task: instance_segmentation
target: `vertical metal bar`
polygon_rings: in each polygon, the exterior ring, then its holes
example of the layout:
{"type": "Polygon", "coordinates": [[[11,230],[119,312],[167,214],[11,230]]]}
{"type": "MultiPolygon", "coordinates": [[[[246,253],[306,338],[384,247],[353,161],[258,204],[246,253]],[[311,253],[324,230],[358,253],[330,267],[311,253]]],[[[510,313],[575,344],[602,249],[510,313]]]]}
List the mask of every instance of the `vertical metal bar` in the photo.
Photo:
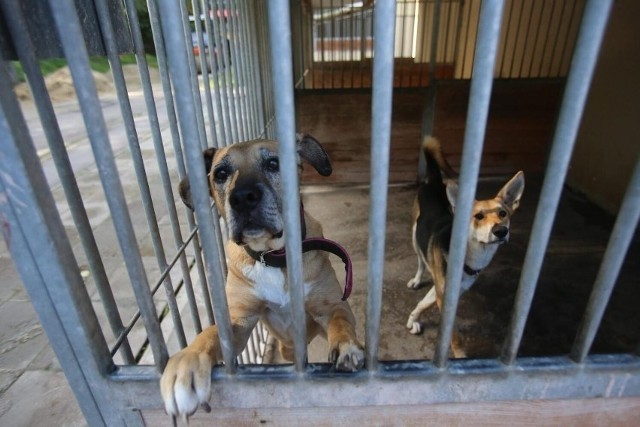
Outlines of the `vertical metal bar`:
{"type": "Polygon", "coordinates": [[[447,4],[447,12],[446,25],[444,35],[443,59],[443,64],[447,63],[449,44],[449,37],[451,21],[452,3],[450,0],[447,4]]]}
{"type": "Polygon", "coordinates": [[[568,0],[564,0],[566,1],[562,1],[562,6],[560,14],[558,21],[557,30],[555,34],[555,39],[554,39],[550,57],[549,64],[545,77],[551,77],[551,71],[559,41],[560,36],[560,32],[565,14],[565,11],[567,7],[568,0]]]}
{"type": "MultiPolygon", "coordinates": [[[[198,131],[200,138],[201,147],[205,149],[210,146],[207,137],[204,120],[204,115],[202,105],[202,96],[198,77],[194,67],[195,61],[192,59],[189,61],[191,73],[188,75],[192,78],[193,86],[194,99],[198,108],[195,109],[196,115],[196,120],[198,124],[198,131]]],[[[219,250],[218,253],[220,266],[226,276],[226,260],[224,256],[224,247],[219,217],[216,210],[213,211],[214,219],[214,230],[219,250]]],[[[180,9],[182,13],[182,20],[184,28],[185,37],[189,42],[187,51],[189,57],[193,59],[193,51],[191,47],[191,34],[188,21],[189,23],[185,2],[180,2],[180,9]]],[[[215,127],[211,129],[215,134],[215,127]]]]}
{"type": "MultiPolygon", "coordinates": [[[[195,113],[197,106],[191,88],[189,80],[181,77],[188,75],[188,56],[184,49],[185,40],[179,8],[173,0],[160,0],[160,8],[163,33],[173,35],[165,38],[171,74],[178,77],[174,80],[174,85],[177,105],[181,114],[179,121],[185,147],[187,164],[189,169],[191,186],[196,216],[200,229],[204,253],[208,260],[219,260],[220,256],[210,205],[207,181],[198,140],[195,113]]],[[[223,270],[218,262],[208,262],[206,266],[208,281],[210,285],[219,336],[225,367],[228,373],[233,373],[235,369],[235,359],[230,319],[224,286],[225,280],[223,270]]]]}
{"type": "Polygon", "coordinates": [[[356,32],[356,18],[355,7],[352,7],[349,17],[350,25],[349,35],[350,45],[349,55],[350,67],[350,72],[351,79],[350,89],[355,87],[354,79],[355,79],[354,65],[356,60],[355,51],[356,40],[355,36],[356,32]]]}
{"type": "Polygon", "coordinates": [[[439,331],[438,341],[434,357],[434,364],[442,369],[446,364],[460,291],[468,230],[477,184],[493,80],[493,75],[499,42],[504,0],[483,0],[480,11],[478,37],[476,46],[468,112],[466,122],[464,144],[461,163],[460,183],[456,202],[447,267],[445,295],[439,331]]]}
{"type": "Polygon", "coordinates": [[[180,77],[188,78],[191,83],[191,90],[193,93],[194,100],[200,108],[196,108],[194,112],[196,119],[198,135],[198,139],[202,150],[206,149],[209,145],[207,141],[207,136],[204,121],[204,115],[202,109],[201,93],[200,88],[199,81],[196,69],[194,53],[192,48],[191,33],[189,24],[188,13],[185,1],[180,1],[180,14],[182,21],[182,32],[184,36],[185,43],[183,47],[187,52],[189,73],[180,77]]]}
{"type": "Polygon", "coordinates": [[[629,247],[635,234],[629,231],[635,229],[640,218],[640,156],[639,156],[620,209],[605,252],[586,310],[570,354],[572,359],[579,363],[584,362],[592,345],[617,278],[629,247]]]}
{"type": "Polygon", "coordinates": [[[464,15],[463,11],[464,7],[461,0],[458,4],[457,17],[454,45],[454,50],[452,58],[452,62],[454,66],[453,74],[456,79],[455,70],[455,65],[457,61],[460,47],[460,37],[462,30],[463,17],[464,15]]]}
{"type": "MultiPolygon", "coordinates": [[[[127,0],[126,4],[134,46],[148,114],[154,147],[165,198],[165,202],[168,212],[176,249],[180,250],[184,243],[175,204],[175,200],[161,133],[147,62],[135,4],[132,0],[127,0]]],[[[196,332],[199,333],[202,329],[194,292],[187,257],[182,250],[179,256],[183,280],[196,332]]],[[[213,319],[207,286],[203,287],[206,309],[212,323],[213,319]]],[[[161,269],[166,268],[161,265],[161,269]]]]}
{"type": "Polygon", "coordinates": [[[146,275],[118,174],[106,127],[89,64],[89,59],[85,45],[76,41],[83,39],[80,23],[72,0],[61,0],[50,3],[50,7],[73,78],[74,84],[82,110],[83,116],[96,161],[98,170],[113,219],[120,247],[126,261],[126,265],[149,338],[154,357],[158,367],[162,369],[168,358],[166,347],[146,275]]]}
{"type": "Polygon", "coordinates": [[[290,14],[288,0],[274,0],[269,3],[268,12],[269,26],[271,37],[271,59],[273,71],[273,88],[277,95],[275,105],[283,197],[283,209],[285,229],[287,272],[292,309],[292,318],[294,326],[295,346],[295,367],[297,372],[303,372],[306,364],[306,315],[304,309],[303,278],[301,257],[300,204],[295,133],[295,115],[293,85],[290,14]]]}
{"type": "Polygon", "coordinates": [[[542,5],[539,13],[539,17],[538,24],[536,27],[533,47],[531,53],[531,59],[528,72],[526,76],[528,78],[533,78],[533,66],[537,48],[540,34],[540,29],[542,28],[544,13],[547,4],[547,0],[543,0],[541,3],[542,5]]]}
{"type": "Polygon", "coordinates": [[[250,22],[247,6],[247,2],[240,0],[238,4],[237,12],[239,21],[238,26],[240,31],[242,59],[244,67],[244,89],[246,104],[247,139],[254,139],[258,133],[257,118],[255,107],[255,103],[256,95],[253,89],[254,83],[252,69],[253,65],[251,59],[251,40],[249,34],[249,29],[253,26],[250,22]]]}
{"type": "Polygon", "coordinates": [[[462,57],[462,62],[460,70],[460,78],[465,78],[465,70],[467,55],[467,49],[469,38],[470,29],[471,21],[471,16],[472,0],[468,3],[467,12],[467,23],[465,32],[464,43],[464,47],[462,57]]]}
{"type": "MultiPolygon", "coordinates": [[[[526,31],[524,37],[524,41],[522,50],[522,54],[519,68],[518,73],[518,78],[522,78],[522,71],[526,54],[526,47],[528,43],[529,39],[529,34],[531,29],[531,25],[533,20],[535,3],[531,0],[531,6],[528,15],[528,21],[526,31]]],[[[524,8],[524,2],[522,7],[524,8]]],[[[532,54],[528,56],[534,56],[532,54]]],[[[528,75],[524,77],[529,77],[528,75]]]]}
{"type": "Polygon", "coordinates": [[[433,26],[430,47],[430,60],[429,79],[429,83],[433,82],[435,79],[437,56],[440,22],[441,4],[441,0],[436,0],[434,4],[433,26]]]}
{"type": "Polygon", "coordinates": [[[502,51],[502,56],[498,75],[502,78],[507,54],[507,43],[509,42],[512,25],[511,23],[515,1],[515,0],[510,1],[508,16],[506,19],[505,42],[502,51]]]}
{"type": "Polygon", "coordinates": [[[9,76],[4,67],[0,67],[0,151],[2,160],[0,164],[0,216],[2,220],[2,234],[31,300],[86,419],[93,425],[109,425],[115,421],[114,412],[108,402],[100,402],[100,396],[106,391],[100,376],[113,368],[113,363],[82,279],[74,256],[41,167],[24,119],[14,95],[9,76]]]}
{"type": "Polygon", "coordinates": [[[226,93],[229,106],[229,114],[231,126],[231,134],[233,143],[241,140],[240,129],[238,123],[238,101],[235,95],[235,88],[236,84],[235,79],[235,53],[232,48],[233,42],[229,37],[230,32],[228,19],[224,16],[226,11],[224,2],[219,2],[221,9],[221,13],[218,25],[220,32],[224,67],[225,85],[226,93]]]}
{"type": "MultiPolygon", "coordinates": [[[[424,85],[423,80],[424,71],[426,66],[426,61],[422,60],[425,56],[425,49],[427,29],[428,29],[427,20],[428,15],[427,10],[427,4],[426,0],[418,0],[417,3],[421,11],[421,17],[418,22],[422,22],[422,31],[420,35],[419,42],[420,47],[421,45],[420,54],[420,72],[419,85],[422,86],[424,85]]],[[[430,84],[430,81],[427,81],[427,84],[430,84]]]]}
{"type": "MultiPolygon", "coordinates": [[[[402,59],[404,58],[405,41],[405,36],[407,21],[407,6],[408,6],[406,2],[402,2],[402,13],[401,17],[402,27],[400,33],[402,36],[400,45],[400,53],[399,58],[402,59]]],[[[410,65],[408,70],[405,71],[404,65],[402,68],[402,73],[398,77],[399,82],[397,87],[403,87],[403,81],[406,73],[409,75],[408,80],[408,87],[411,87],[411,82],[412,66],[410,65]]],[[[396,20],[398,19],[398,10],[396,12],[396,20]]],[[[395,55],[395,48],[394,50],[394,57],[395,55]]],[[[395,5],[398,8],[398,4],[395,5]]]]}
{"type": "MultiPolygon", "coordinates": [[[[180,181],[186,177],[186,170],[183,155],[180,136],[177,123],[177,119],[173,94],[171,83],[169,79],[169,72],[163,34],[160,21],[156,0],[148,0],[147,3],[155,48],[161,79],[174,152],[180,181]]],[[[205,298],[205,305],[208,317],[209,323],[212,324],[214,320],[211,299],[209,293],[198,236],[193,238],[194,256],[202,293],[205,298]]],[[[188,220],[189,230],[195,229],[195,223],[193,214],[189,209],[185,207],[186,216],[188,220]]]]}
{"type": "MultiPolygon", "coordinates": [[[[252,70],[251,78],[252,86],[251,90],[253,95],[253,104],[256,126],[254,138],[259,138],[265,125],[264,108],[260,75],[262,67],[261,54],[259,48],[259,41],[263,39],[259,36],[259,32],[262,25],[258,18],[256,11],[256,7],[254,2],[243,3],[246,7],[247,25],[249,32],[249,37],[250,41],[249,45],[251,49],[251,63],[250,70],[252,70]]],[[[270,81],[265,75],[265,81],[270,81]]]]}
{"type": "Polygon", "coordinates": [[[547,45],[549,41],[549,37],[551,32],[551,25],[553,21],[553,18],[556,7],[556,0],[552,0],[552,7],[550,12],[549,17],[547,28],[542,46],[543,46],[543,49],[540,60],[540,64],[538,68],[538,72],[536,77],[543,77],[542,70],[544,63],[544,59],[546,55],[547,49],[547,45]]]}
{"type": "MultiPolygon", "coordinates": [[[[30,88],[34,95],[39,116],[42,123],[56,168],[62,184],[66,199],[78,231],[79,237],[82,245],[112,332],[116,337],[125,329],[121,319],[91,227],[64,143],[63,139],[48,92],[37,61],[35,57],[35,48],[29,35],[27,23],[18,3],[7,2],[2,4],[2,9],[7,19],[7,23],[23,68],[28,78],[30,88]]],[[[130,364],[134,363],[134,357],[127,339],[121,345],[121,355],[125,363],[130,364]]]]}
{"type": "Polygon", "coordinates": [[[320,0],[320,20],[319,27],[320,49],[320,61],[322,65],[321,78],[321,89],[325,89],[325,79],[327,72],[327,65],[325,57],[325,30],[324,15],[325,11],[324,6],[324,0],[320,0]]]}
{"type": "MultiPolygon", "coordinates": [[[[139,189],[143,207],[148,225],[157,262],[161,272],[167,268],[166,258],[148,182],[138,136],[124,76],[117,50],[117,46],[108,7],[105,0],[96,0],[94,3],[107,53],[110,66],[116,89],[133,164],[139,189]]],[[[186,346],[186,340],[182,323],[176,300],[172,282],[168,275],[164,282],[165,291],[167,296],[167,301],[170,308],[178,340],[182,346],[186,346]]]]}
{"type": "Polygon", "coordinates": [[[236,78],[236,96],[239,97],[239,111],[241,136],[241,140],[245,140],[250,139],[250,133],[247,100],[248,95],[247,90],[246,73],[246,50],[242,45],[242,29],[239,22],[240,18],[239,14],[239,10],[235,1],[230,1],[229,5],[230,11],[230,15],[231,31],[234,43],[233,43],[236,62],[235,70],[236,78]]]}
{"type": "Polygon", "coordinates": [[[378,348],[382,298],[385,238],[391,131],[391,117],[393,93],[395,17],[396,4],[395,0],[375,3],[374,22],[374,50],[372,106],[371,177],[369,234],[368,249],[369,256],[368,269],[368,291],[365,334],[367,367],[371,372],[378,369],[378,348]]]}
{"type": "Polygon", "coordinates": [[[212,104],[213,124],[211,128],[211,132],[215,133],[215,146],[220,147],[225,146],[227,142],[224,132],[224,122],[222,116],[222,110],[220,96],[219,74],[217,54],[217,46],[214,37],[212,27],[212,13],[214,13],[208,0],[198,0],[200,11],[203,17],[205,28],[206,38],[208,45],[208,51],[207,66],[211,69],[210,80],[208,75],[206,89],[208,98],[214,97],[215,101],[215,111],[212,104]]]}
{"type": "MultiPolygon", "coordinates": [[[[207,60],[207,52],[209,56],[213,55],[215,48],[209,44],[208,49],[205,45],[202,29],[202,21],[201,17],[204,12],[200,9],[200,0],[192,0],[192,5],[197,42],[199,47],[199,58],[197,59],[200,63],[202,80],[203,84],[206,109],[209,122],[209,132],[211,139],[211,144],[214,147],[219,147],[215,125],[215,121],[213,113],[213,104],[211,96],[211,88],[208,69],[210,64],[207,60]]],[[[198,83],[198,91],[199,89],[199,79],[196,73],[196,80],[198,83]]],[[[212,66],[211,72],[214,73],[215,71],[212,66]]],[[[211,145],[207,141],[207,146],[211,145]]]]}
{"type": "Polygon", "coordinates": [[[216,64],[217,82],[217,86],[218,93],[221,99],[222,109],[221,114],[223,115],[218,119],[224,124],[224,146],[225,146],[237,141],[232,124],[231,117],[233,106],[229,96],[229,86],[231,85],[229,75],[228,42],[222,27],[224,9],[219,11],[217,2],[213,3],[212,31],[215,37],[213,44],[217,46],[218,52],[215,56],[216,64]]]}
{"type": "Polygon", "coordinates": [[[524,264],[521,275],[509,332],[503,349],[502,358],[504,363],[511,364],[515,361],[545,253],[567,170],[596,63],[598,53],[604,33],[612,1],[589,0],[586,7],[564,94],[543,184],[524,264]]]}
{"type": "Polygon", "coordinates": [[[267,15],[262,1],[259,2],[250,2],[249,4],[252,26],[252,36],[255,41],[253,48],[254,63],[255,65],[253,76],[255,88],[257,96],[257,103],[259,122],[259,133],[258,138],[263,138],[266,133],[267,124],[269,120],[267,116],[268,94],[266,88],[272,80],[269,71],[269,67],[266,65],[268,53],[263,47],[268,40],[264,33],[265,23],[267,15]]]}
{"type": "Polygon", "coordinates": [[[520,7],[519,14],[517,24],[515,30],[515,36],[511,58],[511,62],[508,75],[505,77],[510,78],[514,77],[513,75],[514,69],[514,65],[516,61],[516,55],[518,46],[518,42],[520,39],[520,30],[522,23],[523,14],[525,6],[525,0],[520,3],[520,7]]]}
{"type": "Polygon", "coordinates": [[[564,42],[559,56],[558,70],[555,77],[560,77],[562,70],[562,64],[564,63],[565,53],[570,40],[571,28],[573,27],[574,19],[578,13],[576,13],[576,7],[579,0],[574,0],[570,14],[569,21],[567,25],[567,32],[564,38],[564,42]]]}

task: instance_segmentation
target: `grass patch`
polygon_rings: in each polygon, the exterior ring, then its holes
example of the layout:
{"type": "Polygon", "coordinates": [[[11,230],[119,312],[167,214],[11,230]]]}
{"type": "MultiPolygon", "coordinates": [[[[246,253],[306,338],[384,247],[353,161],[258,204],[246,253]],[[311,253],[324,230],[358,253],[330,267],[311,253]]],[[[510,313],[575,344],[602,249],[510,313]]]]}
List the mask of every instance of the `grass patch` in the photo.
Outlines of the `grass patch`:
{"type": "MultiPolygon", "coordinates": [[[[61,68],[65,67],[68,62],[64,59],[56,59],[43,60],[39,61],[42,74],[45,76],[52,73],[61,68]]],[[[105,73],[110,71],[109,60],[105,57],[90,57],[90,63],[91,69],[98,72],[105,73]]],[[[26,80],[26,76],[22,67],[19,61],[12,61],[15,69],[18,80],[21,82],[26,80]]],[[[136,64],[136,60],[135,55],[132,54],[120,55],[120,60],[123,65],[136,64]]],[[[158,65],[156,57],[152,55],[146,55],[146,59],[149,67],[157,68],[158,65]]]]}

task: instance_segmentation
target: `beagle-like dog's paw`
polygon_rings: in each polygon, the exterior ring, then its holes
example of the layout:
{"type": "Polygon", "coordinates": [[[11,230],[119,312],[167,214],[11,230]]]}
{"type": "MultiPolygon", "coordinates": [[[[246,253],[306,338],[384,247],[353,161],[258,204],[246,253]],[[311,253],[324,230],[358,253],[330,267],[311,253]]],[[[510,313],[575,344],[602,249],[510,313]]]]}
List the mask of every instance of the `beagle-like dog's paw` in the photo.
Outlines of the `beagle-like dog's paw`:
{"type": "Polygon", "coordinates": [[[413,278],[407,282],[407,287],[411,289],[416,289],[420,288],[423,282],[422,281],[420,278],[416,279],[415,277],[413,278]]]}
{"type": "Polygon", "coordinates": [[[205,411],[209,412],[210,408],[208,404],[211,392],[211,376],[212,360],[208,353],[191,350],[187,347],[174,355],[169,360],[160,381],[162,398],[164,402],[166,412],[173,417],[179,416],[186,420],[197,411],[198,406],[202,406],[205,411]]]}
{"type": "Polygon", "coordinates": [[[365,357],[363,349],[356,343],[352,342],[339,342],[332,347],[329,353],[329,362],[333,364],[337,370],[341,371],[354,372],[361,368],[364,364],[365,357]]]}
{"type": "Polygon", "coordinates": [[[420,322],[416,320],[414,320],[413,316],[410,316],[406,325],[406,326],[411,334],[417,335],[421,334],[422,330],[422,326],[420,322]]]}

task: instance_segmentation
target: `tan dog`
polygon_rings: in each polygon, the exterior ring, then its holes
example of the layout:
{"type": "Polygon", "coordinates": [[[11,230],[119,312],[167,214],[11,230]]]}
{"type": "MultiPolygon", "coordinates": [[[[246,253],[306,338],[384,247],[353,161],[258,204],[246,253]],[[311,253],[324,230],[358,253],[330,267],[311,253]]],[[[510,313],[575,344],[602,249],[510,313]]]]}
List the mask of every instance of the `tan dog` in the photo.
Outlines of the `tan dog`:
{"type": "MultiPolygon", "coordinates": [[[[421,184],[413,206],[413,225],[412,238],[414,249],[418,257],[418,268],[416,274],[407,284],[410,289],[419,287],[425,267],[431,276],[434,285],[411,313],[406,325],[412,334],[419,334],[422,329],[419,319],[420,315],[435,302],[441,308],[443,302],[449,245],[458,186],[452,179],[455,174],[443,155],[439,142],[435,138],[427,137],[423,142],[423,148],[427,162],[427,181],[421,184]],[[448,179],[444,182],[442,176],[443,171],[448,179]]],[[[493,199],[475,201],[469,228],[462,284],[462,292],[467,291],[472,286],[480,272],[490,263],[500,244],[508,241],[511,216],[517,208],[524,189],[524,175],[521,170],[503,187],[493,199]]],[[[454,327],[451,346],[455,357],[465,357],[454,327]]]]}
{"type": "MultiPolygon", "coordinates": [[[[261,320],[279,342],[282,356],[289,361],[293,359],[293,331],[286,271],[280,268],[269,267],[256,260],[256,255],[284,248],[281,190],[277,141],[255,140],[240,143],[219,149],[208,149],[203,154],[209,180],[209,187],[220,215],[225,219],[229,237],[226,247],[228,270],[226,289],[236,355],[243,351],[252,330],[261,320]]],[[[320,250],[303,253],[304,287],[307,333],[309,342],[319,333],[328,339],[329,347],[329,360],[338,370],[355,371],[364,364],[364,353],[355,333],[355,319],[347,302],[342,300],[342,290],[326,253],[320,250]]],[[[210,398],[211,366],[223,362],[217,328],[214,324],[200,333],[191,344],[171,357],[161,378],[161,392],[168,414],[186,417],[195,412],[199,404],[205,405],[210,398]]],[[[328,176],[332,171],[329,159],[323,148],[312,136],[297,136],[298,168],[302,172],[302,159],[307,160],[321,175],[328,176]]],[[[306,236],[322,236],[321,225],[305,211],[300,221],[306,225],[306,236]]],[[[191,197],[187,179],[180,184],[180,193],[185,203],[191,207],[191,197]]]]}

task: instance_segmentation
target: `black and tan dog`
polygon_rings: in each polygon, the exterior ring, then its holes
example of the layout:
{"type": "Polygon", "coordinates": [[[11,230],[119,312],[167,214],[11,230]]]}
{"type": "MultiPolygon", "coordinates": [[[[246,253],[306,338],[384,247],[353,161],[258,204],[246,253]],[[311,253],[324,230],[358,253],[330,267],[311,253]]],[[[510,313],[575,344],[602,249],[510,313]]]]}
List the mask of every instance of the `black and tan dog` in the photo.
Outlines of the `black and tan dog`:
{"type": "MultiPolygon", "coordinates": [[[[218,149],[209,149],[203,153],[209,179],[209,188],[217,209],[226,222],[229,238],[226,247],[228,270],[226,289],[236,355],[244,349],[251,332],[260,319],[280,343],[280,351],[285,359],[293,360],[293,321],[291,315],[286,271],[282,268],[268,266],[258,260],[263,253],[284,248],[281,188],[277,142],[268,140],[253,140],[218,149]]],[[[326,252],[314,250],[303,254],[304,287],[307,335],[309,341],[319,334],[327,338],[329,345],[329,359],[338,370],[355,371],[364,364],[364,351],[355,334],[355,319],[342,291],[326,252]]],[[[217,328],[214,324],[200,333],[191,344],[171,357],[161,378],[161,390],[166,410],[169,414],[187,416],[195,412],[199,404],[206,404],[210,397],[211,366],[223,362],[217,328]]],[[[307,135],[299,135],[297,139],[298,167],[302,172],[302,160],[307,160],[321,175],[328,176],[332,171],[328,155],[316,139],[307,135]]],[[[305,227],[306,236],[322,236],[321,224],[304,211],[301,220],[305,227]]],[[[187,179],[180,184],[180,193],[186,205],[191,206],[191,197],[187,179]]]]}
{"type": "MultiPolygon", "coordinates": [[[[410,289],[419,287],[426,267],[432,279],[434,285],[410,314],[406,325],[412,334],[420,334],[422,327],[419,321],[420,314],[436,302],[440,309],[443,303],[449,243],[458,186],[453,180],[455,173],[445,159],[438,141],[432,137],[426,137],[423,142],[423,149],[425,154],[427,167],[427,180],[420,185],[413,207],[413,225],[412,236],[413,246],[418,258],[418,268],[416,274],[407,284],[410,289]]],[[[463,276],[461,287],[464,292],[472,286],[480,272],[490,263],[500,244],[507,242],[509,238],[510,218],[517,208],[524,189],[524,175],[521,170],[501,189],[493,199],[475,201],[469,227],[463,276]]],[[[454,327],[451,346],[455,357],[465,357],[454,327]]]]}

